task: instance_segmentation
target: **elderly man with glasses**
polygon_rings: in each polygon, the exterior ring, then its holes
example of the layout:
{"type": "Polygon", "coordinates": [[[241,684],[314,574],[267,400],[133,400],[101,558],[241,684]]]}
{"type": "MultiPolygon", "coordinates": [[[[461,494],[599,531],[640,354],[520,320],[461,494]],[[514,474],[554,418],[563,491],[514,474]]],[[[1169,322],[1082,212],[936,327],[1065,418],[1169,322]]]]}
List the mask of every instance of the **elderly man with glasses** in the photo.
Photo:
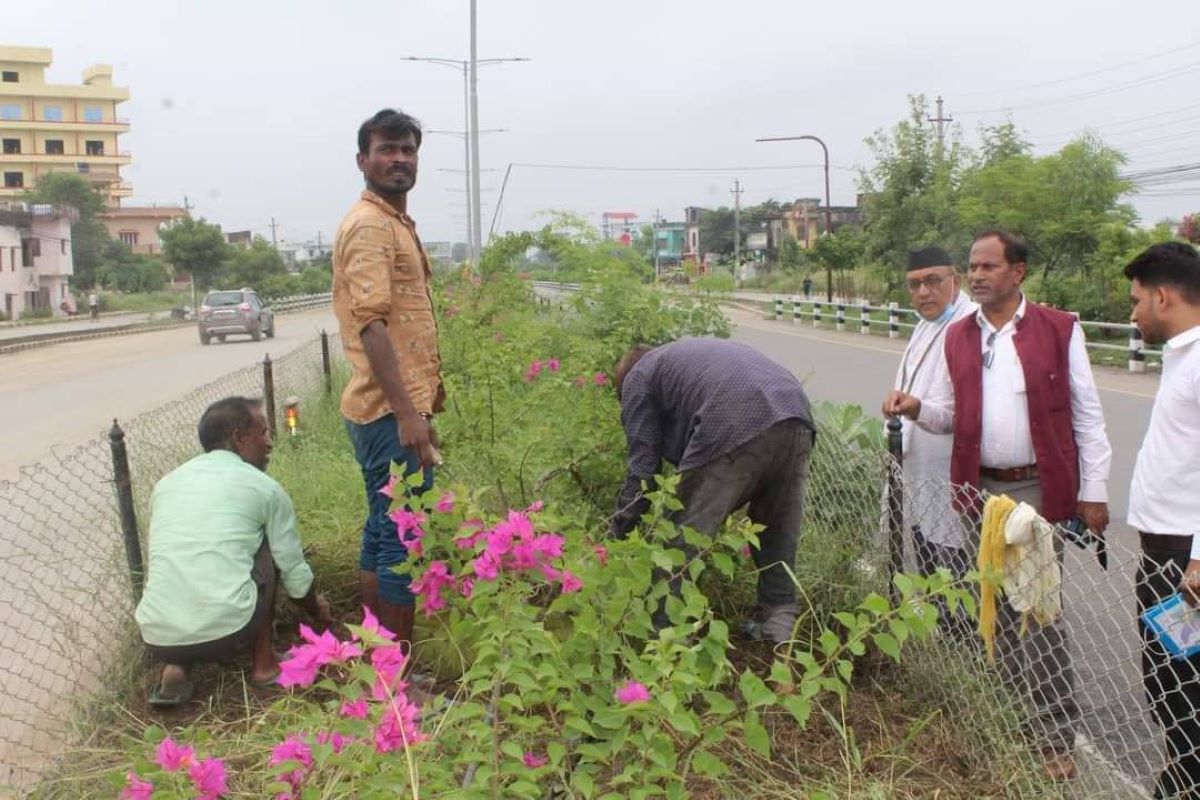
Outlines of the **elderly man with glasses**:
{"type": "MultiPolygon", "coordinates": [[[[913,305],[920,318],[900,362],[892,390],[884,401],[882,411],[885,416],[892,415],[892,405],[905,395],[925,397],[934,385],[945,382],[947,378],[944,344],[946,331],[952,323],[975,312],[977,307],[961,289],[961,280],[948,253],[940,247],[932,246],[908,253],[906,283],[913,305]]],[[[965,547],[963,527],[953,510],[949,484],[952,438],[949,433],[931,433],[905,417],[903,421],[903,462],[907,485],[908,517],[913,526],[913,537],[919,572],[926,576],[943,567],[959,579],[970,571],[970,559],[965,547]]],[[[950,625],[947,629],[954,631],[968,630],[965,619],[957,618],[958,625],[950,625]]]]}
{"type": "MultiPolygon", "coordinates": [[[[890,411],[907,417],[929,431],[954,433],[950,475],[953,484],[1009,496],[1032,506],[1049,522],[1060,523],[1077,518],[1098,536],[1108,525],[1107,488],[1112,453],[1082,331],[1074,315],[1028,301],[1020,288],[1027,273],[1028,245],[1007,231],[991,230],[976,237],[970,250],[969,284],[979,312],[948,327],[944,347],[949,377],[923,398],[908,393],[894,398],[890,411]]],[[[1020,618],[1008,603],[1002,603],[997,648],[1006,679],[1029,690],[1036,714],[1034,722],[1048,777],[1061,781],[1075,776],[1074,729],[1080,713],[1074,697],[1074,676],[1061,618],[1041,626],[1032,621],[1022,637],[1020,618]]],[[[1062,538],[1056,536],[1054,544],[1061,566],[1062,538]]]]}

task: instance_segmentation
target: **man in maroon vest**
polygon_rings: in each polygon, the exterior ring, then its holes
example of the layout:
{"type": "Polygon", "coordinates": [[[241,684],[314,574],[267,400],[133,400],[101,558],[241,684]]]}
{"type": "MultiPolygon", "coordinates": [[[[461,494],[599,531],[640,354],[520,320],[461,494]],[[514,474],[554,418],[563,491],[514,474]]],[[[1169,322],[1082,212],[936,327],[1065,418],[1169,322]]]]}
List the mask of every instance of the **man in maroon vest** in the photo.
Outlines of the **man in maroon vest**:
{"type": "MultiPolygon", "coordinates": [[[[970,251],[969,284],[980,311],[948,328],[944,345],[949,376],[924,399],[906,395],[893,402],[894,413],[909,417],[931,432],[954,432],[950,481],[959,486],[1007,496],[1032,506],[1048,521],[1059,523],[1077,517],[1099,536],[1108,525],[1107,483],[1112,454],[1081,328],[1073,315],[1027,301],[1020,288],[1027,272],[1028,247],[1018,237],[995,229],[977,236],[970,251]]],[[[1074,728],[1080,712],[1074,698],[1074,676],[1062,619],[1042,626],[1032,621],[1022,637],[1020,618],[1008,603],[1002,603],[997,645],[1005,678],[1031,692],[1047,775],[1057,780],[1074,777],[1074,728]]],[[[1061,566],[1062,540],[1056,536],[1055,545],[1061,566]]]]}

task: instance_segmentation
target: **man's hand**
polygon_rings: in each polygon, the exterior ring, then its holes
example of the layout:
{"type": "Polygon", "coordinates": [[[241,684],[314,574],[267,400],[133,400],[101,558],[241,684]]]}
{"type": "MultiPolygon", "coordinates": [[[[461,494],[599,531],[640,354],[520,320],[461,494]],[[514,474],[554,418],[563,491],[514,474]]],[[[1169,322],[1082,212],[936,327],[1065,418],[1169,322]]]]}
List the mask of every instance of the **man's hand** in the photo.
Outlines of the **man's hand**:
{"type": "Polygon", "coordinates": [[[428,420],[416,413],[402,418],[397,417],[397,433],[400,444],[407,450],[417,455],[422,470],[435,464],[435,448],[433,442],[434,434],[428,420]]]}
{"type": "Polygon", "coordinates": [[[1179,587],[1180,592],[1187,603],[1193,607],[1200,607],[1200,560],[1192,559],[1189,563],[1179,587]]]}
{"type": "Polygon", "coordinates": [[[314,584],[304,597],[293,601],[320,627],[328,627],[334,623],[329,602],[322,593],[317,592],[314,584]]]}
{"type": "Polygon", "coordinates": [[[916,420],[921,410],[921,399],[898,390],[893,390],[888,395],[884,402],[881,410],[884,416],[902,416],[912,420],[916,420]]]}
{"type": "Polygon", "coordinates": [[[1080,501],[1077,506],[1077,514],[1086,526],[1090,530],[1099,537],[1102,537],[1109,523],[1109,514],[1107,504],[1103,502],[1092,502],[1080,501]]]}

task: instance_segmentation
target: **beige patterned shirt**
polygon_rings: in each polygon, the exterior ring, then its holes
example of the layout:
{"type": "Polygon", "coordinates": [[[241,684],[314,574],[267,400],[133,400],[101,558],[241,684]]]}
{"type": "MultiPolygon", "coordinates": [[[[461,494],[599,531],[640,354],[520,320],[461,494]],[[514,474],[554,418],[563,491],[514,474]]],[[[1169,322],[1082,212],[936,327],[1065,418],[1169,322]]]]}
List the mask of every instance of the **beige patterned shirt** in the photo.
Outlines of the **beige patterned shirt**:
{"type": "Polygon", "coordinates": [[[442,411],[445,397],[431,291],[432,271],[411,217],[400,213],[374,192],[367,189],[341,222],[333,248],[333,307],[338,320],[343,347],[353,372],[341,398],[341,413],[349,420],[362,425],[377,420],[392,411],[368,363],[361,336],[363,329],[376,320],[384,321],[399,361],[401,380],[416,410],[422,414],[442,411]]]}

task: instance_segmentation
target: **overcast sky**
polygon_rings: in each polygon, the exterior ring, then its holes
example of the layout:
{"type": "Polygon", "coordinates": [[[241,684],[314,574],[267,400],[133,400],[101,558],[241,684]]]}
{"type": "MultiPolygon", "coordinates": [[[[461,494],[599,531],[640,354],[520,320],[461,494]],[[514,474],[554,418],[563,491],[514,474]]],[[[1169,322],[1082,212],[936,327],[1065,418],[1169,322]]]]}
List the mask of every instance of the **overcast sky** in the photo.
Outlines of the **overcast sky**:
{"type": "MultiPolygon", "coordinates": [[[[990,5],[943,1],[813,3],[778,0],[609,0],[479,0],[479,58],[524,57],[533,61],[480,68],[480,127],[510,129],[482,138],[484,228],[488,229],[507,165],[514,163],[497,230],[536,226],[543,209],[573,210],[596,222],[606,209],[681,219],[684,205],[729,205],[735,178],[745,187],[742,203],[821,195],[820,148],[811,142],[754,143],[761,136],[816,134],[832,150],[834,205],[853,203],[858,166],[869,161],[863,138],[905,115],[907,93],[940,94],[969,142],[980,124],[1012,119],[1044,153],[1064,143],[1074,131],[1089,126],[1131,155],[1129,170],[1198,162],[1200,46],[1193,3],[1167,0],[1140,6],[1106,0],[1083,4],[1022,0],[990,5]],[[560,170],[523,164],[680,169],[674,172],[560,170]]],[[[331,236],[362,183],[354,162],[356,126],[381,106],[400,106],[432,129],[463,129],[462,75],[453,69],[399,60],[405,56],[468,57],[468,0],[239,0],[127,0],[117,6],[80,0],[56,0],[52,14],[39,2],[5,3],[1,43],[54,49],[53,82],[77,83],[89,63],[111,63],[132,98],[119,109],[133,126],[120,145],[133,153],[134,202],[178,203],[187,195],[198,214],[231,230],[250,228],[269,237],[272,216],[288,241],[331,236]]],[[[464,155],[459,136],[428,134],[421,153],[421,174],[409,206],[426,241],[464,238],[462,172],[464,155]]],[[[1147,222],[1200,209],[1200,195],[1194,183],[1157,188],[1134,202],[1147,222]]]]}

